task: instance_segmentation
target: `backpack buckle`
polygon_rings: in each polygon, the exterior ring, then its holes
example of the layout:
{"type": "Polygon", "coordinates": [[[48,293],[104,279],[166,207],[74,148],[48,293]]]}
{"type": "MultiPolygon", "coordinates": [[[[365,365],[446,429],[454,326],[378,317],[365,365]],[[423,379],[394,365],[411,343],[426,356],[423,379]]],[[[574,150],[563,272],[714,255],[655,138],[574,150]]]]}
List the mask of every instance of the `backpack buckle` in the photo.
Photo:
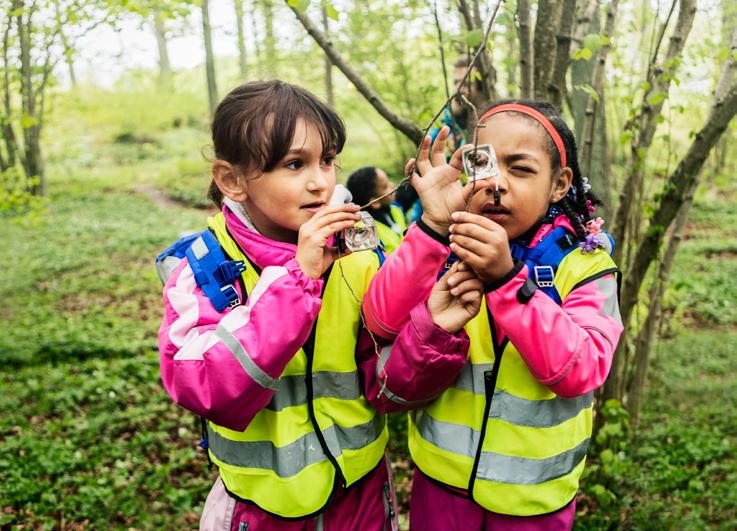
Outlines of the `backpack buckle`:
{"type": "Polygon", "coordinates": [[[541,288],[546,288],[555,286],[553,282],[555,273],[552,266],[535,266],[534,271],[535,283],[541,288]]]}
{"type": "Polygon", "coordinates": [[[232,284],[228,284],[221,287],[220,289],[222,293],[226,298],[229,302],[229,308],[233,309],[241,304],[240,298],[237,292],[232,284]]]}

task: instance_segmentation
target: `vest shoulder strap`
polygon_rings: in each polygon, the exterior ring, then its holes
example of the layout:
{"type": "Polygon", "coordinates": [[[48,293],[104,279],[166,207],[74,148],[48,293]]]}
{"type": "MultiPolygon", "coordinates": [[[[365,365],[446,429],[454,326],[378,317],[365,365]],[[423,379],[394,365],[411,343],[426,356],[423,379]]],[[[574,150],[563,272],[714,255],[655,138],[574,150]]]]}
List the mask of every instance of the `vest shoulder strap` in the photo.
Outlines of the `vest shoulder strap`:
{"type": "Polygon", "coordinates": [[[225,255],[219,242],[211,230],[207,230],[183,237],[169,247],[156,258],[156,267],[163,284],[185,256],[193,272],[196,283],[210,301],[216,311],[221,312],[227,308],[231,308],[241,304],[240,298],[233,284],[242,274],[246,269],[245,260],[231,260],[225,255]]]}
{"type": "Polygon", "coordinates": [[[558,304],[562,304],[562,300],[554,284],[554,279],[559,265],[565,257],[576,248],[577,241],[576,237],[563,227],[558,227],[549,234],[534,248],[530,248],[514,243],[509,243],[513,259],[525,261],[530,277],[541,290],[558,304]]]}

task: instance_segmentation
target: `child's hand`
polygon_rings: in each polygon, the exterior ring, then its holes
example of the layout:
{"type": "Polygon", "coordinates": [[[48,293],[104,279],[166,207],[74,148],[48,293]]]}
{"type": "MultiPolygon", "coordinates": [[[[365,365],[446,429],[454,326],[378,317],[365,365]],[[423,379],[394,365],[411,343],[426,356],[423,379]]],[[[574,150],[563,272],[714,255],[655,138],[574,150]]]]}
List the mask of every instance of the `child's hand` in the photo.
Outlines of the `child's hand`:
{"type": "Polygon", "coordinates": [[[299,230],[296,257],[297,262],[304,273],[314,279],[319,278],[338,257],[338,248],[328,247],[328,241],[333,234],[348,228],[353,227],[355,223],[361,219],[358,213],[360,206],[353,204],[342,204],[344,205],[327,206],[313,215],[311,219],[302,225],[299,230]]]}
{"type": "MultiPolygon", "coordinates": [[[[422,219],[429,227],[443,236],[448,234],[448,228],[452,222],[451,215],[454,211],[464,210],[468,199],[473,192],[483,188],[483,180],[467,184],[464,188],[460,184],[461,171],[463,167],[462,158],[462,152],[471,148],[471,146],[464,146],[455,151],[450,161],[446,164],[444,152],[445,142],[450,132],[450,128],[444,125],[430,150],[430,136],[424,138],[417,162],[416,168],[419,173],[414,173],[411,177],[411,183],[417,192],[421,201],[423,209],[422,219]]],[[[405,173],[410,172],[414,162],[414,158],[405,165],[405,173]]]]}
{"type": "Polygon", "coordinates": [[[467,212],[455,212],[452,216],[454,223],[450,228],[450,234],[451,248],[458,257],[474,270],[480,279],[486,284],[492,283],[502,278],[513,269],[514,265],[511,255],[507,234],[502,226],[485,217],[467,212]]]}
{"type": "Polygon", "coordinates": [[[461,262],[457,262],[441,278],[435,285],[427,302],[427,306],[434,323],[453,334],[464,327],[466,323],[476,315],[480,308],[483,291],[483,284],[472,269],[461,262]]]}

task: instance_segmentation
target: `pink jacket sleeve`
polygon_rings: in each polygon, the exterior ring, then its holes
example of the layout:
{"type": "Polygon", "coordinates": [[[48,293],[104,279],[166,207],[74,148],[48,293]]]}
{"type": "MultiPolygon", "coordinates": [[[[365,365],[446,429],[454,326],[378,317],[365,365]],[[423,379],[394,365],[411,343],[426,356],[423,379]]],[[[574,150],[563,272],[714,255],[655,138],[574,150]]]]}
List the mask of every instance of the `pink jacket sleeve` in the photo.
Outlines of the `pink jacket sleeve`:
{"type": "Polygon", "coordinates": [[[534,377],[562,397],[575,397],[591,392],[603,384],[609,372],[614,352],[623,328],[619,312],[617,292],[617,280],[612,273],[590,281],[574,289],[559,306],[549,297],[538,290],[527,303],[521,303],[516,295],[527,279],[527,266],[524,266],[513,278],[486,296],[487,304],[501,333],[506,335],[517,349],[534,377]]]}
{"type": "Polygon", "coordinates": [[[429,232],[423,231],[417,224],[413,224],[409,229],[401,245],[388,257],[371,282],[363,303],[363,309],[368,328],[376,335],[393,340],[409,319],[411,309],[427,300],[434,285],[438,273],[450,254],[450,249],[437,237],[431,236],[429,232]]]}
{"type": "Polygon", "coordinates": [[[381,412],[404,411],[423,407],[453,383],[465,364],[470,342],[464,330],[452,335],[434,323],[424,302],[419,304],[411,311],[410,318],[391,345],[379,337],[376,346],[365,328],[359,338],[358,351],[358,360],[364,383],[364,393],[374,407],[381,412]]]}
{"type": "Polygon", "coordinates": [[[244,305],[218,313],[196,284],[192,271],[185,258],[164,286],[165,314],[158,334],[162,380],[167,391],[178,404],[220,425],[236,430],[243,430],[258,412],[269,403],[274,393],[273,389],[284,368],[306,340],[321,307],[322,280],[314,280],[303,274],[295,260],[291,260],[282,267],[266,267],[244,305]],[[280,323],[279,332],[275,333],[274,322],[280,323]],[[292,317],[287,320],[280,317],[287,314],[292,317]]]}

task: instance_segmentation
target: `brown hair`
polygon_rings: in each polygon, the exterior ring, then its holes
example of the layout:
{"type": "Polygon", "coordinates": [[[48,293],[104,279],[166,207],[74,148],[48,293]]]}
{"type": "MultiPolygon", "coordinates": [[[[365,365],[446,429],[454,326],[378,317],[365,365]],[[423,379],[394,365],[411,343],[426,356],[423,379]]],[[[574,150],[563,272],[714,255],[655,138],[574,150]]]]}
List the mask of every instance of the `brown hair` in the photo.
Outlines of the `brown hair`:
{"type": "MultiPolygon", "coordinates": [[[[277,80],[251,82],[239,86],[231,91],[216,108],[212,123],[212,138],[215,157],[238,166],[250,177],[256,177],[274,169],[287,153],[290,147],[298,120],[302,119],[314,125],[320,133],[324,156],[341,152],[345,142],[345,129],[342,120],[327,104],[303,88],[277,80]]],[[[222,204],[222,194],[213,180],[210,185],[208,196],[219,208],[222,204]]]]}

